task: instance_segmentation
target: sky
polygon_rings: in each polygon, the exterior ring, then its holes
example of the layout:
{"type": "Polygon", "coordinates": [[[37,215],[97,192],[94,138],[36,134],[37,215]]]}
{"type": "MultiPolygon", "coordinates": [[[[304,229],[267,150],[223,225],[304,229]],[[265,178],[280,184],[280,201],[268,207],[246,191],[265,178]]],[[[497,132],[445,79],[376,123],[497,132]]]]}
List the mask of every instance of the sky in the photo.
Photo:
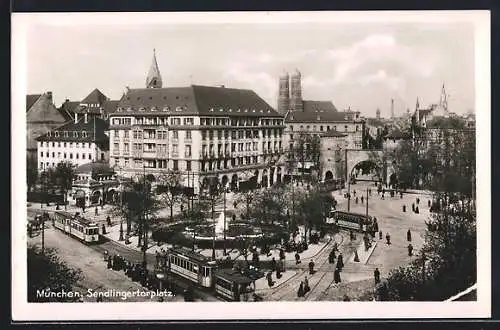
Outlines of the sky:
{"type": "Polygon", "coordinates": [[[396,115],[404,113],[408,107],[413,111],[418,96],[421,107],[438,103],[443,82],[447,90],[449,110],[460,114],[475,110],[474,24],[467,22],[451,22],[445,21],[419,22],[399,20],[357,21],[328,20],[308,21],[221,22],[197,23],[190,21],[180,23],[167,20],[151,23],[146,20],[130,23],[123,19],[116,23],[94,14],[82,14],[79,20],[42,20],[30,19],[26,32],[26,55],[27,94],[35,94],[51,90],[56,106],[60,105],[65,99],[81,100],[96,87],[111,99],[119,99],[127,87],[143,89],[155,48],[164,88],[195,85],[222,85],[233,88],[252,89],[272,106],[277,108],[278,78],[281,73],[299,69],[302,74],[302,95],[305,100],[329,100],[340,110],[351,108],[371,118],[379,108],[383,117],[389,117],[392,98],[396,115]]]}

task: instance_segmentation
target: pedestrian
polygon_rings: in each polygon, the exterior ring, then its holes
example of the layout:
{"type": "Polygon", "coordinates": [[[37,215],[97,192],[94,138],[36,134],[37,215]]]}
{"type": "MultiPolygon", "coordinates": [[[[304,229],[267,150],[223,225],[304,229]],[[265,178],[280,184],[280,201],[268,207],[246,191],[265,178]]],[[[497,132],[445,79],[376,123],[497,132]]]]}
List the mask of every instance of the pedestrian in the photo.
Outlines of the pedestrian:
{"type": "Polygon", "coordinates": [[[106,231],[105,224],[102,224],[102,234],[105,235],[106,233],[106,231]]]}
{"type": "Polygon", "coordinates": [[[335,268],[334,275],[334,283],[337,284],[341,282],[340,271],[340,270],[338,267],[336,270],[335,268]]]}
{"type": "Polygon", "coordinates": [[[335,242],[333,247],[333,251],[338,251],[338,244],[339,243],[335,242]]]}
{"type": "Polygon", "coordinates": [[[382,239],[383,235],[382,231],[380,229],[379,234],[379,239],[382,239]]]}
{"type": "Polygon", "coordinates": [[[419,208],[417,205],[415,208],[415,213],[418,214],[419,214],[419,208]]]}
{"type": "Polygon", "coordinates": [[[276,269],[276,261],[274,257],[273,257],[271,261],[271,271],[275,271],[276,269]]]}
{"type": "Polygon", "coordinates": [[[420,200],[417,196],[416,200],[416,204],[419,205],[420,200]]]}
{"type": "Polygon", "coordinates": [[[415,203],[412,203],[412,211],[415,212],[415,203]]]}
{"type": "Polygon", "coordinates": [[[400,199],[404,198],[403,197],[403,193],[404,192],[400,191],[400,199]]]}
{"type": "Polygon", "coordinates": [[[296,252],[295,255],[296,264],[300,264],[301,262],[299,253],[296,252]]]}
{"type": "Polygon", "coordinates": [[[364,196],[361,196],[361,202],[363,205],[364,201],[364,196]]]}
{"type": "Polygon", "coordinates": [[[412,244],[410,243],[408,246],[408,256],[412,257],[410,256],[412,256],[413,248],[412,244]]]}
{"type": "Polygon", "coordinates": [[[342,253],[340,253],[337,259],[337,262],[336,267],[339,271],[343,271],[342,270],[344,266],[343,260],[343,256],[342,253]]]}
{"type": "Polygon", "coordinates": [[[389,246],[391,244],[390,239],[390,235],[388,232],[386,235],[386,241],[389,246]]]}
{"type": "Polygon", "coordinates": [[[309,263],[308,268],[309,266],[309,272],[311,275],[314,274],[314,265],[315,265],[313,260],[312,259],[309,263]]]}
{"type": "Polygon", "coordinates": [[[353,191],[353,196],[356,197],[356,190],[353,191]]]}
{"type": "Polygon", "coordinates": [[[329,255],[329,263],[333,264],[335,260],[336,256],[335,254],[335,250],[332,250],[329,255]]]}
{"type": "Polygon", "coordinates": [[[380,272],[377,267],[374,271],[374,276],[375,284],[378,284],[380,281],[380,272]]]}
{"type": "Polygon", "coordinates": [[[113,267],[112,260],[114,260],[114,257],[110,257],[112,256],[108,257],[107,263],[107,267],[108,269],[112,269],[113,267]]]}
{"type": "Polygon", "coordinates": [[[304,297],[304,285],[303,281],[301,281],[298,289],[297,295],[300,299],[300,297],[304,297]]]}
{"type": "Polygon", "coordinates": [[[407,241],[410,242],[411,242],[412,239],[411,234],[410,228],[409,230],[408,228],[407,235],[407,241]]]}
{"type": "Polygon", "coordinates": [[[431,205],[431,200],[428,200],[428,206],[430,209],[431,205]]]}
{"type": "Polygon", "coordinates": [[[352,230],[349,231],[350,239],[351,241],[355,239],[355,238],[354,234],[352,230]]]}
{"type": "Polygon", "coordinates": [[[95,207],[95,216],[98,216],[98,209],[99,208],[95,207]]]}
{"type": "Polygon", "coordinates": [[[355,203],[358,204],[358,197],[355,198],[355,203]]]}
{"type": "Polygon", "coordinates": [[[110,216],[108,215],[106,219],[106,220],[108,227],[111,227],[112,225],[110,216]]]}
{"type": "Polygon", "coordinates": [[[310,290],[309,284],[307,276],[305,276],[304,283],[304,295],[308,293],[310,290]]]}

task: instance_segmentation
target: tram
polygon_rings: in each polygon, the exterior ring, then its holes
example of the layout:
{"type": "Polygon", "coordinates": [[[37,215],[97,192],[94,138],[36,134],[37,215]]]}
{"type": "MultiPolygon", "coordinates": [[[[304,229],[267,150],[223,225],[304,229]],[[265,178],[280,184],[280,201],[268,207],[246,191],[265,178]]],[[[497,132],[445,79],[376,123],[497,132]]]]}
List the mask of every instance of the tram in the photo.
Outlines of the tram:
{"type": "Polygon", "coordinates": [[[73,215],[67,212],[59,211],[55,211],[53,217],[53,221],[54,227],[62,231],[70,236],[75,238],[83,242],[88,243],[97,243],[100,239],[98,225],[92,221],[78,215],[73,215]]]}
{"type": "Polygon", "coordinates": [[[368,215],[357,213],[336,210],[332,210],[329,215],[327,222],[332,223],[341,228],[359,231],[362,232],[370,231],[373,225],[373,217],[368,215]]]}
{"type": "Polygon", "coordinates": [[[265,275],[257,270],[253,269],[250,277],[240,271],[232,269],[218,269],[217,263],[202,255],[184,247],[175,247],[167,250],[157,261],[163,267],[168,268],[170,273],[188,280],[197,286],[209,291],[213,292],[224,299],[231,301],[254,301],[257,299],[254,294],[254,290],[250,285],[257,279],[265,275]],[[166,262],[161,260],[162,258],[166,258],[166,262]]]}

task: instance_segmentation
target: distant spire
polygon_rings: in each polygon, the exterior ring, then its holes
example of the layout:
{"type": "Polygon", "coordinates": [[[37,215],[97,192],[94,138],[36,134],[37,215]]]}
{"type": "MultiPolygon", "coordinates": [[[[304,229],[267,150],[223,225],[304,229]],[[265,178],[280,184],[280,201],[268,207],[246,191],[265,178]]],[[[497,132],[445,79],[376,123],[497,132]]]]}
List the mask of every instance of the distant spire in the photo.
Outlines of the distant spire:
{"type": "Polygon", "coordinates": [[[417,96],[416,104],[416,108],[418,111],[419,107],[419,99],[417,96]]]}
{"type": "Polygon", "coordinates": [[[154,48],[153,50],[153,58],[150,69],[149,69],[146,81],[146,87],[149,88],[161,88],[162,86],[162,80],[158,65],[156,58],[156,53],[154,48]]]}

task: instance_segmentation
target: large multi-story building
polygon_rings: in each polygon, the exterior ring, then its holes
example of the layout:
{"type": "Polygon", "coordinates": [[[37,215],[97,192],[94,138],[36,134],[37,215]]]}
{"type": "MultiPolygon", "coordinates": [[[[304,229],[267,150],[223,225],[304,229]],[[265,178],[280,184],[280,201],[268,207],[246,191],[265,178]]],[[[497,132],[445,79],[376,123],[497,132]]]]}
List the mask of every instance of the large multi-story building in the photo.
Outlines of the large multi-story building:
{"type": "Polygon", "coordinates": [[[168,171],[178,171],[182,176],[181,185],[194,188],[195,192],[211,178],[216,178],[224,185],[234,189],[241,185],[251,186],[259,184],[265,186],[281,181],[284,172],[281,166],[280,159],[283,152],[283,117],[254,92],[250,90],[192,85],[188,87],[170,87],[162,88],[164,81],[160,75],[155,54],[146,81],[146,88],[129,89],[120,101],[116,111],[110,114],[110,164],[121,175],[134,176],[146,173],[156,177],[168,171]]]}
{"type": "Polygon", "coordinates": [[[38,165],[38,169],[42,171],[55,166],[60,162],[69,162],[76,166],[96,161],[107,162],[109,158],[109,140],[106,131],[108,127],[107,122],[102,119],[95,117],[90,117],[86,114],[79,117],[77,113],[74,120],[50,131],[37,138],[38,165]]]}

